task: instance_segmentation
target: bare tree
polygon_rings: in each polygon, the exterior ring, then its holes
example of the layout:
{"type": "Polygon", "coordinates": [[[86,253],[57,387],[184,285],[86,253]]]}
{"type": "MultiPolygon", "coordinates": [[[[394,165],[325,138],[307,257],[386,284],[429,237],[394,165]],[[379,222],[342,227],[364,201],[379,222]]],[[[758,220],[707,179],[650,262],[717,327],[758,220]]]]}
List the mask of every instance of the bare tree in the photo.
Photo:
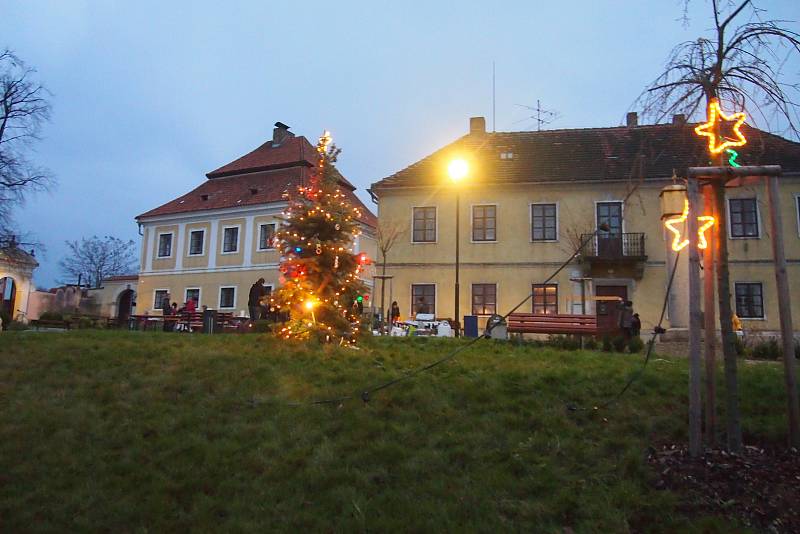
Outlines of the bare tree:
{"type": "Polygon", "coordinates": [[[385,290],[387,255],[393,247],[402,232],[400,225],[396,221],[390,220],[379,221],[376,233],[378,248],[381,258],[381,312],[382,326],[386,324],[385,317],[385,290]]]}
{"type": "Polygon", "coordinates": [[[6,49],[0,52],[0,232],[7,232],[11,223],[12,208],[24,201],[27,194],[39,190],[46,189],[53,181],[48,171],[31,163],[26,155],[34,142],[38,140],[42,123],[50,118],[50,106],[47,100],[48,92],[42,85],[32,80],[35,70],[29,67],[12,52],[6,49]]]}
{"type": "Polygon", "coordinates": [[[79,241],[65,241],[71,255],[62,259],[59,264],[64,276],[71,282],[81,280],[92,287],[100,287],[103,279],[110,276],[128,274],[136,270],[135,242],[131,240],[126,241],[110,236],[100,238],[94,236],[88,239],[83,238],[79,241]]]}
{"type": "MultiPolygon", "coordinates": [[[[659,122],[673,113],[683,113],[690,117],[706,109],[712,101],[719,100],[725,108],[740,111],[747,111],[757,126],[768,131],[783,122],[791,133],[798,137],[800,123],[797,98],[800,94],[800,83],[786,83],[783,79],[782,69],[788,57],[800,53],[800,34],[787,28],[788,21],[762,20],[763,10],[757,8],[751,0],[734,3],[711,0],[714,28],[709,35],[677,45],[670,54],[665,69],[644,91],[637,101],[637,105],[642,107],[644,116],[659,122]]],[[[736,362],[735,336],[733,332],[727,242],[725,231],[717,232],[717,288],[720,325],[725,366],[727,434],[728,449],[739,452],[742,446],[736,362]]],[[[711,197],[716,208],[718,228],[726,228],[723,179],[714,183],[711,197]]],[[[714,165],[723,165],[723,153],[713,159],[714,165]]],[[[800,437],[792,430],[791,443],[798,443],[800,437]]],[[[790,430],[798,426],[790,421],[790,430]]],[[[723,135],[717,126],[717,136],[723,135]]],[[[790,419],[795,411],[790,407],[790,419]]]]}

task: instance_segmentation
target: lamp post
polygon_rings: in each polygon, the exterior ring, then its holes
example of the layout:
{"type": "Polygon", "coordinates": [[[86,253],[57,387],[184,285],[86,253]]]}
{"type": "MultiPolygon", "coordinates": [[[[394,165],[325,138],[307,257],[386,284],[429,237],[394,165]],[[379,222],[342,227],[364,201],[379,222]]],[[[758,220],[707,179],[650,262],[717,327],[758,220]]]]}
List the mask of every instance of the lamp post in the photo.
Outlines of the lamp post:
{"type": "MultiPolygon", "coordinates": [[[[455,238],[455,298],[454,302],[456,327],[455,332],[456,337],[460,337],[460,313],[459,309],[460,299],[459,269],[460,243],[460,192],[457,186],[455,190],[456,196],[456,212],[455,225],[456,227],[455,238]]],[[[469,169],[467,162],[462,159],[456,159],[451,161],[448,167],[448,173],[453,183],[457,185],[467,174],[469,169]]]]}

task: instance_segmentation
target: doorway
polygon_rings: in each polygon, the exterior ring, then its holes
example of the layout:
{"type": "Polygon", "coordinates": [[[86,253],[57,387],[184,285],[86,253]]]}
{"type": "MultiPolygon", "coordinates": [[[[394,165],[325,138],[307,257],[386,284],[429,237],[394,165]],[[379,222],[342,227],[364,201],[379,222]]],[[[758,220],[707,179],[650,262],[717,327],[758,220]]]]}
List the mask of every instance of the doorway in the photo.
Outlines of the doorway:
{"type": "Polygon", "coordinates": [[[17,288],[14,279],[10,277],[5,277],[0,279],[0,316],[2,316],[5,327],[14,317],[15,313],[15,303],[17,288]]]}
{"type": "MultiPolygon", "coordinates": [[[[619,303],[616,301],[608,301],[598,300],[596,303],[596,312],[598,328],[607,329],[612,329],[618,326],[618,317],[619,303]]],[[[595,295],[598,297],[619,297],[623,302],[628,300],[628,287],[625,285],[595,285],[595,295]]]]}
{"type": "Polygon", "coordinates": [[[134,299],[134,291],[131,289],[127,289],[121,293],[118,300],[118,304],[117,317],[119,324],[125,324],[128,320],[130,318],[134,299]]]}
{"type": "Polygon", "coordinates": [[[603,224],[609,225],[609,232],[600,232],[597,234],[598,244],[598,256],[605,258],[618,258],[622,257],[623,248],[622,237],[622,202],[615,201],[613,202],[598,202],[596,205],[596,223],[598,227],[603,224]]]}

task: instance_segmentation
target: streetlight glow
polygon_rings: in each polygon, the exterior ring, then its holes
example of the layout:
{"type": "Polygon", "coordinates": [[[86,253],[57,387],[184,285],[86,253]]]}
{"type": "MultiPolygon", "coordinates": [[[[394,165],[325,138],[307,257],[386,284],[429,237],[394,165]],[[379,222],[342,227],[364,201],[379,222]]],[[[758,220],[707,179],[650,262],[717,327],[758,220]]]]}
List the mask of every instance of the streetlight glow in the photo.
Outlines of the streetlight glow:
{"type": "Polygon", "coordinates": [[[468,165],[466,161],[462,159],[456,159],[451,161],[448,167],[448,172],[451,179],[455,182],[457,182],[464,178],[467,174],[469,169],[468,165]]]}
{"type": "Polygon", "coordinates": [[[305,302],[305,306],[308,310],[312,310],[314,307],[314,303],[312,300],[308,300],[305,302]]]}

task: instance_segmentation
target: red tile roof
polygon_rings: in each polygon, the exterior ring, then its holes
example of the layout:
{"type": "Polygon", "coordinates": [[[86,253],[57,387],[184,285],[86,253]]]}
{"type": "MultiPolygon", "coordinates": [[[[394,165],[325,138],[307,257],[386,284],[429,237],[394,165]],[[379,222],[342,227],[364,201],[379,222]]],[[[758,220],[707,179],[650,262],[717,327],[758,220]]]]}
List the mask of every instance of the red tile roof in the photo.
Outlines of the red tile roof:
{"type": "MultiPolygon", "coordinates": [[[[284,201],[283,195],[309,180],[315,161],[316,149],[302,136],[285,139],[279,147],[273,147],[271,140],[248,154],[208,174],[209,179],[190,192],[136,217],[140,219],[157,216],[245,206],[251,206],[284,201]]],[[[340,182],[351,203],[362,211],[362,223],[373,227],[377,226],[377,218],[354,194],[355,187],[340,174],[340,182]]]]}
{"type": "MultiPolygon", "coordinates": [[[[447,163],[456,156],[469,159],[474,179],[495,183],[596,181],[626,180],[632,177],[660,178],[672,176],[674,170],[678,176],[684,175],[687,167],[708,165],[705,140],[693,134],[694,124],[665,124],[645,126],[555,130],[536,132],[505,132],[468,134],[408,167],[372,185],[371,189],[379,194],[381,189],[438,185],[447,179],[447,163]],[[513,153],[512,159],[500,159],[500,152],[513,153]]],[[[746,165],[781,164],[785,174],[800,173],[800,144],[745,125],[743,130],[749,141],[740,151],[739,163],[746,165]]]]}

